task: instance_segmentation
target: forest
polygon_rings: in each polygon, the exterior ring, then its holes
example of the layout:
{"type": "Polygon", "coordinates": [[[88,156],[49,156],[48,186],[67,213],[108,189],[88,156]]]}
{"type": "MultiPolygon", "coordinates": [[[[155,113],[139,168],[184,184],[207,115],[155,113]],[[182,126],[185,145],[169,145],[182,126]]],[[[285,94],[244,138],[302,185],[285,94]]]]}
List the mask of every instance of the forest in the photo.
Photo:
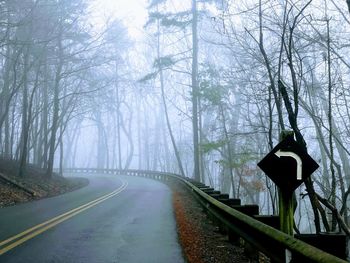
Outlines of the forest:
{"type": "Polygon", "coordinates": [[[136,38],[122,19],[114,17],[98,23],[92,17],[95,0],[0,0],[0,157],[18,161],[17,177],[24,177],[29,164],[42,168],[50,178],[55,170],[62,175],[63,168],[82,167],[124,169],[128,168],[171,172],[194,178],[250,203],[259,204],[262,214],[278,214],[278,190],[271,180],[257,167],[257,163],[279,142],[281,131],[292,130],[297,142],[316,160],[320,167],[296,192],[295,232],[343,232],[350,236],[350,212],[349,207],[350,181],[350,46],[350,1],[320,0],[194,0],[190,1],[168,0],[145,0],[147,18],[136,38]]]}

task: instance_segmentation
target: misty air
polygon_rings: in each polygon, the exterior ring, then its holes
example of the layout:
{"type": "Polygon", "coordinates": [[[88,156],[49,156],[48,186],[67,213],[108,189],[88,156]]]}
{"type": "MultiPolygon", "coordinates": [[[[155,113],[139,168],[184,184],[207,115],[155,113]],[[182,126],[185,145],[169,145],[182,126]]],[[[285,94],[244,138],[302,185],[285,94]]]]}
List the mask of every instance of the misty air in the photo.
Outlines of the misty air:
{"type": "Polygon", "coordinates": [[[350,79],[350,1],[316,0],[73,0],[0,0],[0,263],[60,262],[65,263],[201,263],[258,262],[307,263],[312,262],[345,263],[350,261],[350,79]]]}

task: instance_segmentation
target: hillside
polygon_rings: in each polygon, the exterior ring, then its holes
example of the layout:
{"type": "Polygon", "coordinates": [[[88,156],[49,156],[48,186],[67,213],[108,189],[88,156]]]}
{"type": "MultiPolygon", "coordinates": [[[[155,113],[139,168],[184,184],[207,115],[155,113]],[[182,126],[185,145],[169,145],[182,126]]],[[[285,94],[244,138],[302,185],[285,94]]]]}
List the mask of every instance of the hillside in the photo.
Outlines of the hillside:
{"type": "Polygon", "coordinates": [[[88,184],[88,180],[84,178],[68,178],[62,177],[56,174],[51,178],[46,178],[44,170],[32,165],[28,165],[25,176],[21,177],[16,176],[18,164],[16,161],[4,158],[0,158],[0,207],[8,206],[39,199],[53,196],[75,190],[88,184]]]}

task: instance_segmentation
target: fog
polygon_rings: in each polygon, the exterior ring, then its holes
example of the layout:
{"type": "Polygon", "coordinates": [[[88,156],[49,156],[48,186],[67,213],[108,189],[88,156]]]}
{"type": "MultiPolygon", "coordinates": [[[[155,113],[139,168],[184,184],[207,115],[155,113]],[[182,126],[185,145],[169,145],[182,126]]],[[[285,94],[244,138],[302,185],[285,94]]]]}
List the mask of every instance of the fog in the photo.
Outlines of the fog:
{"type": "Polygon", "coordinates": [[[197,179],[247,203],[259,204],[262,214],[278,214],[278,192],[275,186],[256,165],[280,140],[281,130],[292,130],[298,143],[317,161],[320,167],[296,192],[296,225],[303,232],[318,230],[334,231],[340,228],[349,234],[349,207],[347,202],[350,191],[349,91],[350,51],[349,43],[350,13],[346,1],[243,1],[201,0],[186,1],[170,0],[131,1],[45,0],[13,0],[0,2],[0,155],[19,160],[21,171],[25,171],[26,164],[34,164],[46,170],[50,177],[55,167],[62,175],[62,169],[72,167],[149,170],[171,172],[197,179]]]}

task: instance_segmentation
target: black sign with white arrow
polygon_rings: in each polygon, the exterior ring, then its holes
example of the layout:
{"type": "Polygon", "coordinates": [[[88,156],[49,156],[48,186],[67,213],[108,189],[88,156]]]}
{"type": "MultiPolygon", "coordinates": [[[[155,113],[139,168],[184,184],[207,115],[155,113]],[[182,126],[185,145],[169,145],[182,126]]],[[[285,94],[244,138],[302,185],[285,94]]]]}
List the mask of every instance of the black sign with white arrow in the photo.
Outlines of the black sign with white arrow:
{"type": "Polygon", "coordinates": [[[319,166],[308,154],[294,139],[292,136],[289,136],[275,146],[273,150],[262,159],[258,164],[258,165],[265,173],[281,190],[285,191],[292,192],[304,182],[319,166]]]}

